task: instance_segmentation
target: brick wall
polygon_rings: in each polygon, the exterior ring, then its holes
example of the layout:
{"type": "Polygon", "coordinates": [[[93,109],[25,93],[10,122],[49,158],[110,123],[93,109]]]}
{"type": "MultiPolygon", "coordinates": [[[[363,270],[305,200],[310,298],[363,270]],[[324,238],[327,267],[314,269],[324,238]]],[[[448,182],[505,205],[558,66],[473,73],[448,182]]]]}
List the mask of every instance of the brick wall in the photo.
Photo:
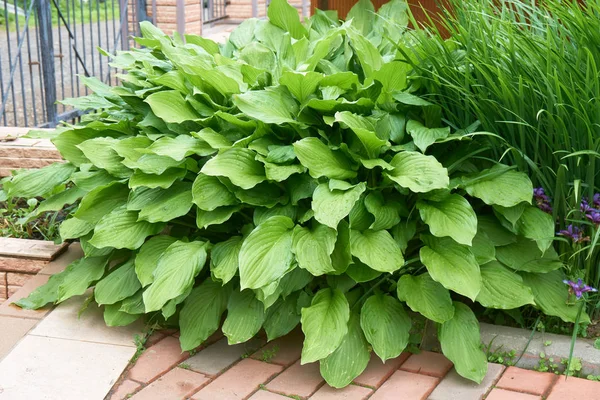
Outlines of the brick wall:
{"type": "Polygon", "coordinates": [[[55,148],[49,140],[35,139],[27,139],[19,137],[29,132],[29,128],[12,128],[2,127],[0,130],[0,177],[11,176],[11,170],[25,168],[40,168],[62,160],[60,154],[55,148]]]}
{"type": "MultiPolygon", "coordinates": [[[[171,35],[178,30],[177,21],[177,0],[156,0],[156,25],[167,34],[171,35]]],[[[202,32],[202,0],[183,0],[184,8],[185,34],[193,34],[200,35],[202,32]]],[[[128,8],[128,20],[130,32],[137,32],[137,28],[135,28],[133,3],[129,3],[128,8]]],[[[153,16],[152,2],[148,0],[146,13],[151,20],[153,16]]]]}

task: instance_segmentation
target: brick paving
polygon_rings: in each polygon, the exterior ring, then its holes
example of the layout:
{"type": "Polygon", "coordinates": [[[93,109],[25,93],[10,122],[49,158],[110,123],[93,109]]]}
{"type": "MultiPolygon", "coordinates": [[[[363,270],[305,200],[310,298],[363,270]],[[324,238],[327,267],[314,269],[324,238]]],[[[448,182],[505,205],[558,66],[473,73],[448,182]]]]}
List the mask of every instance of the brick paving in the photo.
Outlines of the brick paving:
{"type": "Polygon", "coordinates": [[[335,389],[328,386],[320,376],[318,363],[300,365],[302,334],[297,330],[289,335],[266,344],[256,352],[254,348],[265,339],[255,339],[245,348],[238,345],[226,350],[226,339],[216,334],[193,355],[181,351],[175,346],[176,332],[156,332],[150,339],[151,344],[132,367],[128,369],[107,396],[106,400],[140,399],[183,400],[322,400],[556,400],[600,399],[600,383],[578,378],[560,376],[490,363],[484,381],[478,385],[459,376],[454,369],[452,363],[439,353],[424,351],[418,354],[403,353],[398,357],[383,363],[374,355],[366,369],[352,384],[343,389],[335,389]],[[139,371],[153,371],[143,374],[139,371]]]}

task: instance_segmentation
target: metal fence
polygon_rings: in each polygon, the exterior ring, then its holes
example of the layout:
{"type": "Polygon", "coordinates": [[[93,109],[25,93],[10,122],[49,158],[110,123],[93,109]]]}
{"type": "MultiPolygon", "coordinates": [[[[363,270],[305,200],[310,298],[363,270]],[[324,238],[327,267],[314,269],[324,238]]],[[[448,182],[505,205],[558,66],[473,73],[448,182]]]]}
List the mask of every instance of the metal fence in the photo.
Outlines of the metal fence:
{"type": "Polygon", "coordinates": [[[146,0],[4,0],[0,9],[0,124],[7,126],[54,126],[59,120],[71,120],[80,115],[74,110],[56,102],[64,99],[88,94],[88,90],[80,81],[79,76],[94,76],[106,83],[115,83],[114,72],[109,65],[109,58],[100,55],[98,47],[112,53],[129,45],[129,36],[136,33],[139,20],[146,19],[146,0]]]}
{"type": "Polygon", "coordinates": [[[212,23],[227,17],[226,8],[227,0],[203,0],[203,23],[206,24],[212,23]]]}

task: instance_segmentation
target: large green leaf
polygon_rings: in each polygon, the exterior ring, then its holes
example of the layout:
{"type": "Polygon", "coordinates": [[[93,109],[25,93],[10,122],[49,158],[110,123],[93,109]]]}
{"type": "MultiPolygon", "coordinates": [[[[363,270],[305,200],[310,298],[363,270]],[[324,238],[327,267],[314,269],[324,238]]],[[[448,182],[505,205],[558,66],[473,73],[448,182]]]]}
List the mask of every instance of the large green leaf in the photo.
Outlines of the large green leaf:
{"type": "Polygon", "coordinates": [[[189,351],[195,349],[219,328],[221,320],[221,316],[227,307],[227,303],[232,289],[228,286],[223,286],[219,283],[215,282],[208,278],[193,290],[185,300],[179,316],[180,336],[181,347],[183,351],[189,351]]]}
{"type": "Polygon", "coordinates": [[[92,283],[100,279],[104,274],[106,266],[108,263],[108,257],[87,257],[76,261],[69,265],[61,274],[63,279],[58,286],[56,302],[60,303],[74,296],[82,295],[92,283]]]}
{"type": "Polygon", "coordinates": [[[293,251],[299,266],[309,271],[312,275],[318,276],[336,271],[332,266],[331,254],[333,253],[336,241],[336,230],[317,223],[314,229],[298,226],[295,227],[293,233],[293,251]]]}
{"type": "Polygon", "coordinates": [[[69,163],[56,163],[41,169],[35,169],[19,173],[11,180],[4,183],[4,189],[9,197],[17,197],[30,198],[44,195],[50,192],[57,186],[66,182],[75,170],[75,166],[69,163]]]}
{"type": "Polygon", "coordinates": [[[279,84],[285,85],[288,89],[300,103],[303,103],[309,96],[315,92],[323,76],[323,74],[315,72],[310,72],[302,73],[290,71],[285,71],[279,80],[279,84]]]}
{"type": "Polygon", "coordinates": [[[224,334],[228,339],[228,343],[231,345],[245,342],[252,338],[261,328],[265,318],[264,307],[262,303],[256,299],[253,290],[243,290],[242,292],[234,291],[229,300],[227,317],[223,325],[222,330],[224,334]]]}
{"type": "Polygon", "coordinates": [[[290,267],[293,259],[292,246],[292,231],[294,224],[290,218],[283,216],[273,216],[254,229],[244,241],[240,250],[239,259],[240,282],[242,289],[249,288],[256,289],[266,285],[280,278],[290,267]]]}
{"type": "Polygon", "coordinates": [[[167,90],[151,94],[145,100],[150,106],[154,114],[163,120],[168,123],[182,123],[186,121],[198,119],[199,117],[193,107],[184,99],[179,91],[175,90],[167,90]]]}
{"type": "Polygon", "coordinates": [[[168,190],[156,189],[155,194],[150,201],[146,202],[141,208],[138,216],[139,220],[143,220],[154,223],[161,222],[168,222],[176,218],[187,214],[190,210],[192,206],[192,185],[188,182],[176,182],[168,190]]]}
{"type": "Polygon", "coordinates": [[[320,370],[321,374],[326,381],[328,385],[337,388],[342,388],[348,385],[366,369],[370,359],[370,353],[368,343],[362,330],[358,315],[354,313],[350,317],[347,326],[347,333],[343,338],[338,348],[332,353],[325,358],[320,360],[320,370]]]}
{"type": "Polygon", "coordinates": [[[155,224],[144,221],[138,221],[138,213],[134,211],[128,211],[125,206],[117,208],[102,218],[98,223],[94,229],[94,233],[89,243],[98,248],[109,247],[120,249],[129,249],[134,250],[140,247],[144,242],[147,237],[157,234],[164,228],[164,224],[155,224]]]}
{"type": "Polygon", "coordinates": [[[454,313],[454,309],[449,291],[440,284],[432,279],[429,274],[425,273],[418,276],[403,275],[398,282],[397,289],[397,294],[399,299],[406,302],[409,307],[414,311],[419,313],[431,320],[440,323],[444,323],[453,317],[454,313]]]}
{"type": "Polygon", "coordinates": [[[220,207],[234,205],[238,203],[238,201],[232,192],[230,192],[225,185],[220,182],[218,178],[200,173],[195,180],[192,187],[193,203],[197,205],[200,209],[207,211],[212,211],[220,207]]]}
{"type": "Polygon", "coordinates": [[[243,241],[242,236],[234,236],[223,242],[215,244],[211,252],[210,266],[212,274],[224,284],[228,283],[235,275],[238,271],[239,267],[239,255],[243,241]]]}
{"type": "Polygon", "coordinates": [[[74,186],[49,197],[40,203],[31,216],[32,217],[48,211],[57,211],[63,209],[64,205],[69,205],[74,203],[87,193],[86,191],[74,186]]]}
{"type": "Polygon", "coordinates": [[[305,36],[308,36],[306,30],[300,21],[298,11],[285,0],[272,0],[269,5],[267,14],[271,23],[287,32],[295,39],[300,39],[305,36]]]}
{"type": "Polygon", "coordinates": [[[104,311],[103,315],[106,325],[111,327],[120,326],[125,326],[129,325],[134,322],[141,317],[141,314],[131,314],[120,310],[121,306],[121,303],[112,304],[104,306],[104,311]]]}
{"type": "Polygon", "coordinates": [[[255,160],[256,153],[246,148],[233,148],[224,151],[211,159],[203,166],[201,172],[210,176],[221,176],[229,178],[233,184],[243,189],[249,189],[266,180],[265,172],[263,164],[255,160]]]}
{"type": "Polygon", "coordinates": [[[439,139],[444,139],[448,137],[450,133],[450,127],[438,128],[429,128],[425,126],[420,122],[415,120],[409,120],[406,125],[406,131],[411,135],[416,146],[424,153],[431,144],[435,143],[439,139]]]}
{"type": "Polygon", "coordinates": [[[206,249],[206,243],[201,241],[186,242],[180,241],[176,241],[169,246],[163,253],[154,272],[154,280],[143,295],[146,312],[155,311],[161,309],[168,301],[177,297],[183,293],[193,285],[194,279],[202,269],[206,261],[207,256],[206,249]]]}
{"type": "Polygon", "coordinates": [[[537,245],[541,252],[545,252],[552,244],[555,233],[555,224],[552,216],[536,207],[526,207],[523,211],[521,216],[517,222],[517,228],[519,233],[525,237],[536,241],[537,245]]]}
{"type": "Polygon", "coordinates": [[[212,211],[206,211],[199,209],[196,210],[196,225],[200,228],[204,229],[211,225],[216,225],[221,224],[227,221],[231,218],[233,214],[241,210],[241,206],[237,205],[238,206],[226,206],[220,207],[212,211]]]}
{"type": "MultiPolygon", "coordinates": [[[[564,274],[559,270],[545,273],[521,273],[524,283],[531,288],[536,305],[540,307],[544,314],[559,317],[564,321],[574,323],[576,320],[579,306],[569,301],[568,287],[563,282],[564,274]]],[[[580,317],[580,323],[590,323],[590,318],[584,309],[580,317]]]]}
{"type": "Polygon", "coordinates": [[[492,241],[482,229],[478,229],[477,233],[473,239],[471,250],[475,257],[477,261],[480,265],[490,262],[496,259],[495,255],[496,251],[494,245],[492,241]]]}
{"type": "Polygon", "coordinates": [[[509,267],[518,271],[535,272],[542,273],[560,269],[563,265],[554,249],[551,247],[543,254],[539,249],[536,242],[520,237],[518,242],[496,248],[496,257],[498,261],[509,267]]]}
{"type": "Polygon", "coordinates": [[[362,232],[355,230],[350,230],[350,245],[352,255],[356,257],[371,268],[377,271],[384,272],[393,272],[401,268],[404,264],[404,258],[400,248],[389,232],[382,230],[378,231],[368,230],[362,232]]]}
{"type": "Polygon", "coordinates": [[[111,212],[115,209],[125,204],[129,194],[127,187],[123,183],[117,182],[113,182],[105,186],[99,186],[91,191],[83,197],[77,210],[74,215],[77,218],[92,223],[96,223],[103,217],[111,212]]]}
{"type": "Polygon", "coordinates": [[[146,149],[144,149],[144,153],[152,153],[161,156],[168,157],[176,161],[183,161],[186,157],[194,154],[202,156],[206,156],[216,152],[206,142],[187,135],[179,135],[173,138],[169,137],[163,137],[157,140],[150,146],[146,149]]]}
{"type": "Polygon", "coordinates": [[[531,203],[533,190],[532,184],[528,177],[523,173],[515,171],[503,165],[498,165],[474,175],[463,178],[463,182],[462,187],[472,196],[480,198],[487,204],[508,207],[515,206],[522,202],[531,203]]]}
{"type": "Polygon", "coordinates": [[[141,284],[136,275],[134,263],[134,258],[130,258],[126,263],[111,271],[111,273],[98,282],[94,290],[94,299],[99,304],[114,304],[122,300],[135,294],[141,288],[141,284]]]}
{"type": "Polygon", "coordinates": [[[233,102],[243,113],[257,120],[267,123],[273,124],[294,123],[296,114],[298,110],[298,104],[284,87],[280,87],[277,89],[271,89],[251,91],[241,94],[233,96],[233,102]]]}
{"type": "Polygon", "coordinates": [[[317,221],[334,229],[336,229],[341,220],[348,215],[362,194],[366,189],[366,184],[363,182],[347,190],[330,190],[329,185],[324,183],[319,185],[315,190],[313,194],[312,209],[314,212],[314,216],[317,221]]]}
{"type": "Polygon", "coordinates": [[[397,225],[400,221],[399,212],[402,206],[398,203],[393,201],[386,201],[383,194],[379,192],[371,192],[365,197],[364,204],[365,207],[368,212],[373,215],[374,219],[373,223],[367,227],[375,230],[390,229],[397,225]]]}
{"type": "Polygon", "coordinates": [[[308,168],[310,175],[314,178],[325,176],[331,179],[348,179],[356,177],[356,168],[344,154],[339,151],[335,151],[331,149],[318,138],[310,137],[293,143],[295,154],[303,165],[308,168]]]}
{"type": "Polygon", "coordinates": [[[428,236],[424,236],[423,240],[426,245],[420,249],[420,258],[422,263],[426,266],[429,273],[434,280],[440,283],[446,288],[469,298],[474,301],[481,289],[481,276],[479,266],[470,250],[467,246],[463,246],[448,238],[439,238],[428,236]]]}
{"type": "Polygon", "coordinates": [[[392,180],[401,186],[409,189],[414,192],[428,192],[432,190],[446,188],[449,184],[448,172],[433,156],[426,156],[417,152],[405,151],[396,154],[390,163],[395,170],[386,172],[386,175],[392,180]]]}
{"type": "Polygon", "coordinates": [[[523,283],[521,276],[505,267],[497,261],[493,261],[480,266],[482,281],[482,285],[481,290],[476,299],[479,303],[488,308],[501,309],[514,309],[529,304],[535,304],[533,295],[531,289],[523,283]]]}
{"type": "Polygon", "coordinates": [[[360,324],[368,342],[370,343],[374,351],[380,358],[384,362],[389,359],[399,356],[406,347],[409,340],[409,333],[412,326],[412,322],[399,301],[391,296],[382,294],[377,294],[368,298],[363,305],[360,314],[360,324]]]}
{"type": "Polygon", "coordinates": [[[438,201],[421,200],[417,202],[417,208],[423,221],[429,226],[430,231],[434,236],[441,237],[450,237],[460,244],[471,245],[477,231],[477,218],[475,212],[467,200],[463,197],[457,194],[451,194],[438,201]]]}
{"type": "Polygon", "coordinates": [[[116,139],[104,137],[87,140],[77,146],[91,162],[95,166],[105,170],[115,177],[124,178],[131,176],[132,171],[122,163],[123,158],[113,149],[113,145],[119,141],[116,139]]]}
{"type": "Polygon", "coordinates": [[[144,287],[150,284],[154,281],[154,272],[158,264],[159,259],[166,249],[178,239],[167,235],[159,235],[151,238],[142,245],[135,259],[135,271],[138,279],[144,287]]]}
{"type": "Polygon", "coordinates": [[[511,232],[501,225],[497,218],[491,215],[484,215],[482,216],[478,216],[478,229],[485,233],[495,246],[504,246],[513,243],[517,242],[517,236],[511,232]]]}
{"type": "Polygon", "coordinates": [[[281,298],[272,306],[269,309],[263,326],[267,335],[268,341],[270,341],[287,334],[293,330],[297,326],[300,321],[300,314],[298,308],[299,291],[295,293],[285,298],[286,299],[281,298]]]}
{"type": "Polygon", "coordinates": [[[481,349],[481,341],[480,337],[479,324],[474,314],[469,307],[462,303],[458,302],[454,302],[455,313],[452,319],[438,326],[438,334],[443,354],[454,363],[454,366],[458,374],[479,384],[482,382],[487,373],[488,365],[486,356],[481,349]]]}
{"type": "Polygon", "coordinates": [[[301,314],[302,329],[305,336],[302,352],[301,363],[304,364],[323,359],[335,351],[340,345],[348,332],[348,322],[350,315],[349,305],[347,300],[343,293],[336,289],[327,288],[319,291],[312,300],[310,307],[303,308],[301,314]]]}

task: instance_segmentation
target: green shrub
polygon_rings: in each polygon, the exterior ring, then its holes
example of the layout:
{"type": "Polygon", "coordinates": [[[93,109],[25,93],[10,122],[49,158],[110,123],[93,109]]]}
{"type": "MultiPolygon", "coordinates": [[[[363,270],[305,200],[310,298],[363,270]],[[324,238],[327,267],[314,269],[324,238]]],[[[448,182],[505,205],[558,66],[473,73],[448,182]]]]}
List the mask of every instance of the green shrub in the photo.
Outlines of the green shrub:
{"type": "Polygon", "coordinates": [[[574,322],[578,308],[568,305],[561,264],[551,245],[554,229],[549,215],[532,206],[532,185],[526,175],[494,161],[479,138],[485,134],[443,126],[440,108],[410,93],[407,63],[396,59],[398,42],[405,47],[406,4],[397,0],[387,4],[375,15],[369,1],[362,1],[349,13],[353,20],[340,24],[332,13],[319,11],[304,25],[299,22],[297,11],[283,0],[273,0],[268,11],[270,21],[246,20],[223,46],[197,36],[169,38],[149,24],[142,24],[144,49],[118,53],[112,65],[127,72],[120,87],[109,87],[87,79],[95,94],[69,102],[82,108],[101,109],[79,125],[60,128],[52,140],[68,162],[17,175],[3,186],[9,196],[34,196],[69,182],[69,188],[42,203],[46,207],[77,203],[79,208],[60,227],[62,239],[80,239],[85,255],[17,305],[32,309],[82,294],[91,286],[108,325],[125,325],[143,316],[181,327],[181,349],[193,350],[219,328],[222,316],[227,311],[222,329],[231,344],[245,342],[264,329],[269,340],[282,336],[301,323],[305,336],[302,363],[319,361],[322,375],[332,387],[346,386],[367,367],[371,348],[383,360],[398,356],[407,346],[413,318],[420,314],[438,326],[442,350],[463,376],[480,383],[487,371],[486,355],[481,351],[478,323],[468,304],[476,301],[487,307],[510,309],[533,303],[546,313],[574,322]]]}

